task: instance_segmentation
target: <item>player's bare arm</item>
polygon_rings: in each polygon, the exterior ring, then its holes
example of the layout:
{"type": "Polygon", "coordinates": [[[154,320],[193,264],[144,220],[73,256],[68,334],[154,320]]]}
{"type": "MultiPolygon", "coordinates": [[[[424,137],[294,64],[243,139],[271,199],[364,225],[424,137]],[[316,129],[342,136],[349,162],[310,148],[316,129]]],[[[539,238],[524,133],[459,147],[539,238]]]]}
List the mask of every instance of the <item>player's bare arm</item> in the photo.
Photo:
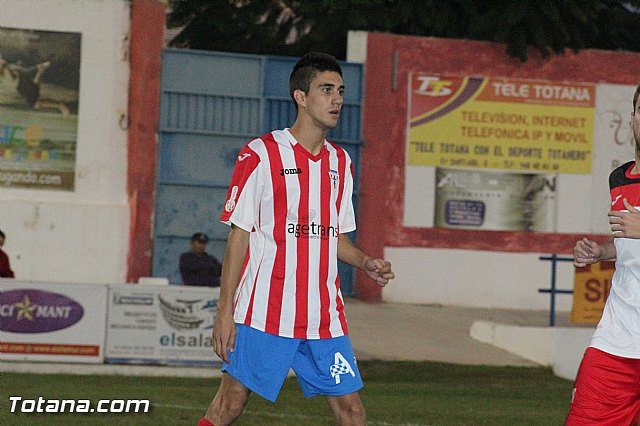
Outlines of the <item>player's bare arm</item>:
{"type": "Polygon", "coordinates": [[[574,259],[574,266],[581,267],[601,261],[612,260],[616,258],[616,249],[612,239],[607,240],[604,244],[600,244],[595,241],[584,238],[577,241],[573,249],[574,259]]]}
{"type": "Polygon", "coordinates": [[[626,198],[622,200],[625,206],[628,211],[610,211],[608,214],[610,226],[615,238],[640,238],[640,211],[630,204],[626,198]]]}
{"type": "Polygon", "coordinates": [[[233,310],[234,294],[239,283],[242,269],[249,242],[249,237],[250,233],[232,224],[229,234],[225,252],[221,275],[221,280],[220,293],[215,322],[212,334],[215,352],[224,362],[229,363],[227,351],[233,352],[233,348],[235,339],[235,324],[233,316],[233,310]]]}
{"type": "Polygon", "coordinates": [[[380,286],[385,286],[391,279],[395,278],[395,274],[392,272],[391,263],[383,259],[373,259],[366,255],[363,251],[356,247],[346,235],[340,234],[338,238],[338,249],[337,251],[338,259],[346,263],[362,270],[373,280],[380,286]]]}

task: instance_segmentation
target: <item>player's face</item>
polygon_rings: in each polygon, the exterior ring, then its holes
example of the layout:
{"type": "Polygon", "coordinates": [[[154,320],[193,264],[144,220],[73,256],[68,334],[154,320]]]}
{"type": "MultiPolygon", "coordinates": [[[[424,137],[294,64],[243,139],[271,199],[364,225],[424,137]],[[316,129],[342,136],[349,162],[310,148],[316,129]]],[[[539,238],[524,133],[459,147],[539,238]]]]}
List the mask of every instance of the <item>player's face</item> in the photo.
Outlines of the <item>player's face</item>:
{"type": "Polygon", "coordinates": [[[636,104],[635,111],[631,115],[631,125],[634,137],[636,147],[636,151],[640,151],[640,98],[636,104]]]}
{"type": "Polygon", "coordinates": [[[343,102],[344,87],[342,78],[339,73],[331,71],[318,72],[310,84],[309,93],[305,94],[301,92],[303,100],[299,105],[311,119],[315,125],[325,130],[335,128],[337,124],[343,102]]]}

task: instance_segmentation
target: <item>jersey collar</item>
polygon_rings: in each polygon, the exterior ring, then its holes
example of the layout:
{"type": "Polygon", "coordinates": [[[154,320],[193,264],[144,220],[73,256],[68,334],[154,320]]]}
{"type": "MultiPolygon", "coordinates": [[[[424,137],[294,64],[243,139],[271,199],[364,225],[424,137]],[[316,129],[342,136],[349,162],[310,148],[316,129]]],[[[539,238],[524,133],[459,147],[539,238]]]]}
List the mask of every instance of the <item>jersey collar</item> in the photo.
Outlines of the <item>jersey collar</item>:
{"type": "Polygon", "coordinates": [[[633,161],[629,166],[626,171],[625,174],[626,177],[632,179],[639,179],[640,177],[640,173],[638,174],[633,174],[632,171],[637,162],[633,161]]]}
{"type": "Polygon", "coordinates": [[[324,141],[323,146],[320,151],[317,155],[312,155],[308,150],[298,143],[294,136],[290,133],[289,128],[285,128],[284,132],[292,147],[295,151],[305,156],[312,161],[316,162],[328,154],[327,143],[328,143],[326,139],[324,141]]]}

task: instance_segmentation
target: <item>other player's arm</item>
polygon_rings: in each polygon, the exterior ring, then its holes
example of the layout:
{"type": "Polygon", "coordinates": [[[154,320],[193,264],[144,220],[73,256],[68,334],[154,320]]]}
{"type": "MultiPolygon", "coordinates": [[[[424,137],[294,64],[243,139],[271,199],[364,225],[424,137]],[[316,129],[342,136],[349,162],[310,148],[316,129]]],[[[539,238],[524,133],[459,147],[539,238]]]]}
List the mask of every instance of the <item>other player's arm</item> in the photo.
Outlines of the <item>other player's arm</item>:
{"type": "Polygon", "coordinates": [[[613,210],[608,213],[609,221],[614,238],[640,238],[640,211],[633,206],[624,197],[623,202],[627,211],[613,210]]]}
{"type": "Polygon", "coordinates": [[[574,266],[581,267],[601,261],[614,260],[617,255],[616,249],[612,238],[608,240],[602,245],[586,238],[577,241],[573,249],[574,259],[574,266]]]}
{"type": "Polygon", "coordinates": [[[221,276],[220,294],[218,303],[214,328],[212,334],[215,353],[225,362],[229,364],[228,351],[233,352],[234,348],[235,335],[234,308],[234,296],[241,277],[242,268],[249,243],[249,239],[250,233],[232,224],[228,237],[222,269],[221,276]]]}
{"type": "Polygon", "coordinates": [[[383,259],[373,259],[367,255],[353,244],[349,238],[344,234],[339,234],[338,239],[338,244],[337,253],[338,259],[350,265],[362,270],[373,280],[380,286],[384,286],[396,276],[391,269],[391,263],[383,259]]]}

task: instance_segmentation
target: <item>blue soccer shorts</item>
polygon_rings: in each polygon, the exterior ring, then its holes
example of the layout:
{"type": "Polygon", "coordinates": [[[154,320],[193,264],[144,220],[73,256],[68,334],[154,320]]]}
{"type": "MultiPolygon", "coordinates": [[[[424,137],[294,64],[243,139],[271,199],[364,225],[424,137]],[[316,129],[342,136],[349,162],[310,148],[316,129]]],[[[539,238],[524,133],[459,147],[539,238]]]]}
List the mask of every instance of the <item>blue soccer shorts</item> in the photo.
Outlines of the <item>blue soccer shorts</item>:
{"type": "Polygon", "coordinates": [[[242,324],[236,324],[236,332],[234,352],[229,354],[230,364],[224,363],[221,371],[229,374],[252,391],[266,399],[275,402],[291,367],[294,371],[304,395],[307,398],[319,395],[332,396],[342,396],[358,391],[363,385],[349,337],[343,336],[326,339],[302,339],[282,337],[266,333],[242,324]]]}

